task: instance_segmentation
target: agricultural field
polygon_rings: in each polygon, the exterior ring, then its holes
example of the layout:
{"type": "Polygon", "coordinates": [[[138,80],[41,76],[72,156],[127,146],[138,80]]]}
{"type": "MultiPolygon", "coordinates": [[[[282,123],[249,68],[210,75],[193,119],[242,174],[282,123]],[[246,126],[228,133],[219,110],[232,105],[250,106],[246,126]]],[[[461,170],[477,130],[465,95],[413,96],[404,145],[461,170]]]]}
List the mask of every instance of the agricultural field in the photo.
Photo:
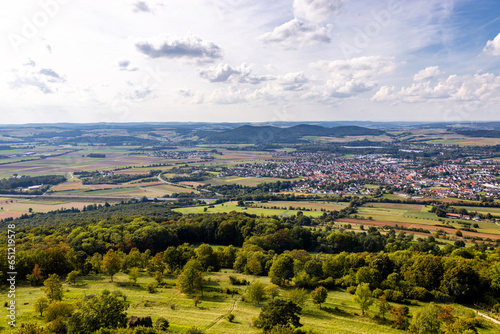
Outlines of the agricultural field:
{"type": "Polygon", "coordinates": [[[0,219],[11,218],[17,218],[24,214],[31,212],[37,213],[38,212],[47,212],[62,209],[68,209],[75,208],[80,209],[91,204],[104,204],[106,201],[98,202],[80,201],[58,200],[56,199],[50,200],[28,199],[16,198],[0,198],[0,219]]]}
{"type": "MultiPolygon", "coordinates": [[[[149,294],[145,288],[146,284],[155,281],[143,271],[134,285],[125,273],[120,273],[114,276],[114,282],[111,284],[109,277],[100,275],[78,278],[76,284],[63,283],[64,292],[63,301],[69,303],[75,303],[86,295],[99,293],[104,290],[119,291],[126,295],[130,305],[127,311],[128,315],[150,315],[154,323],[158,317],[164,317],[169,321],[171,330],[185,331],[193,326],[205,331],[206,334],[260,333],[259,329],[252,327],[252,319],[260,314],[260,306],[242,301],[242,296],[248,286],[232,286],[229,281],[229,275],[252,282],[257,280],[267,285],[271,284],[267,277],[258,277],[236,273],[231,270],[224,269],[219,272],[206,274],[204,291],[200,304],[195,307],[191,296],[187,296],[177,291],[174,277],[166,277],[163,286],[158,288],[157,293],[149,294]],[[225,288],[238,289],[239,293],[234,295],[224,294],[216,291],[225,288]],[[225,317],[230,311],[236,317],[232,323],[228,322],[225,317]]],[[[303,304],[300,320],[304,330],[311,329],[319,333],[346,334],[367,334],[378,333],[382,334],[403,333],[401,331],[391,328],[389,324],[382,324],[374,318],[378,310],[375,304],[370,307],[365,316],[361,316],[359,308],[352,300],[352,295],[339,289],[329,291],[327,299],[321,309],[309,299],[303,304]]],[[[17,324],[26,323],[45,324],[45,320],[33,311],[33,301],[44,295],[40,288],[22,284],[16,288],[17,324]]],[[[481,334],[491,334],[500,332],[500,326],[481,319],[482,325],[477,331],[481,334]]],[[[462,316],[472,314],[472,310],[462,305],[452,304],[456,313],[462,316]]],[[[410,314],[413,314],[426,304],[420,302],[419,305],[409,305],[410,314]]],[[[3,326],[5,333],[13,333],[13,329],[3,326]]],[[[4,307],[1,313],[5,319],[6,311],[4,307]]],[[[280,288],[280,294],[288,289],[280,288]]],[[[390,304],[398,306],[395,302],[390,304]]]]}
{"type": "MultiPolygon", "coordinates": [[[[190,207],[174,209],[174,211],[179,212],[183,214],[202,213],[214,213],[229,212],[233,211],[238,212],[243,212],[251,214],[269,216],[278,216],[287,217],[292,216],[297,214],[300,210],[258,208],[249,206],[243,207],[237,206],[236,202],[227,202],[221,204],[213,205],[213,208],[209,208],[209,205],[204,206],[190,207]]],[[[304,211],[303,214],[307,216],[316,217],[321,216],[323,212],[317,211],[304,211]]]]}
{"type": "Polygon", "coordinates": [[[246,186],[256,186],[262,183],[268,183],[280,181],[291,181],[288,179],[273,178],[265,177],[245,177],[229,176],[227,177],[215,178],[200,182],[204,184],[210,184],[216,186],[216,185],[233,184],[238,184],[246,186]]]}

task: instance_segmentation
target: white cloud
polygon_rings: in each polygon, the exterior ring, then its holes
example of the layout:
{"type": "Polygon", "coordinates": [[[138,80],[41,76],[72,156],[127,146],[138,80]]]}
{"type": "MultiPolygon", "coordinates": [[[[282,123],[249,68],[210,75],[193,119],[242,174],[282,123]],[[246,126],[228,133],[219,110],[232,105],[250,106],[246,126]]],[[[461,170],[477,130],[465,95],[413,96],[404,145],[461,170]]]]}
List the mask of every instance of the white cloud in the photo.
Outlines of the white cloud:
{"type": "Polygon", "coordinates": [[[378,78],[382,75],[392,72],[396,66],[391,57],[371,56],[373,57],[361,57],[348,60],[343,60],[327,61],[323,60],[310,64],[312,68],[322,72],[330,74],[330,78],[325,85],[316,86],[313,90],[313,96],[323,96],[323,98],[332,97],[342,98],[349,97],[371,90],[378,85],[378,78]]]}
{"type": "Polygon", "coordinates": [[[499,34],[492,40],[488,40],[486,45],[482,52],[485,52],[487,54],[495,56],[500,56],[500,34],[499,34]]]}
{"type": "Polygon", "coordinates": [[[251,75],[252,69],[252,65],[246,64],[244,63],[239,66],[235,68],[228,64],[219,64],[216,66],[211,66],[207,68],[198,68],[197,72],[199,76],[211,82],[239,83],[243,83],[258,84],[264,81],[275,79],[270,76],[259,76],[251,75]]]}
{"type": "Polygon", "coordinates": [[[271,32],[266,33],[260,37],[260,40],[268,44],[276,44],[287,49],[293,49],[304,46],[321,43],[331,43],[331,37],[327,28],[302,21],[299,19],[295,18],[277,27],[271,32]]]}
{"type": "Polygon", "coordinates": [[[344,5],[343,0],[294,0],[293,6],[294,10],[295,17],[305,19],[312,22],[322,22],[326,20],[332,16],[337,15],[341,13],[344,5]]]}
{"type": "Polygon", "coordinates": [[[394,86],[382,86],[379,90],[372,98],[373,101],[396,101],[414,103],[424,102],[434,100],[465,101],[480,101],[497,100],[500,95],[500,77],[491,73],[484,73],[486,74],[466,75],[460,76],[456,75],[452,75],[445,79],[439,80],[436,84],[432,85],[429,81],[425,82],[414,83],[408,87],[402,87],[398,89],[394,86]]]}
{"type": "Polygon", "coordinates": [[[441,73],[438,66],[432,66],[425,68],[426,69],[420,71],[414,76],[414,80],[417,81],[427,80],[437,76],[441,73]]]}

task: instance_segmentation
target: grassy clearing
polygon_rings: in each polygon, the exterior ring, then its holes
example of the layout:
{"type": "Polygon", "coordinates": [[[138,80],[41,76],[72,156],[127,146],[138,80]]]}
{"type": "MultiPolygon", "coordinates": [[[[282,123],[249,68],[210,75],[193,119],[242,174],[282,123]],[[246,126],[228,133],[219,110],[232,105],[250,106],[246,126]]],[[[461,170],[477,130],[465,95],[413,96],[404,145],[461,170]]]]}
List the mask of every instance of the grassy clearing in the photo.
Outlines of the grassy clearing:
{"type": "MultiPolygon", "coordinates": [[[[235,211],[236,212],[247,212],[245,213],[267,216],[280,216],[287,217],[292,216],[297,214],[300,210],[269,209],[263,208],[241,207],[237,206],[235,202],[229,202],[221,204],[215,205],[214,204],[214,208],[208,208],[208,206],[204,206],[181,208],[175,209],[173,210],[183,214],[187,214],[210,213],[218,213],[235,211]],[[207,207],[207,211],[203,210],[207,207]]],[[[316,211],[304,211],[303,214],[307,216],[316,217],[322,215],[322,212],[316,211]]]]}
{"type": "Polygon", "coordinates": [[[262,183],[268,183],[280,181],[291,181],[287,179],[274,178],[264,177],[260,178],[254,177],[244,177],[231,176],[227,177],[216,178],[210,179],[203,182],[205,184],[217,185],[232,184],[239,184],[247,186],[256,186],[262,183]]]}
{"type": "Polygon", "coordinates": [[[340,210],[346,207],[349,204],[344,202],[334,203],[319,202],[299,201],[270,201],[266,203],[257,202],[256,205],[261,206],[267,207],[269,208],[275,206],[279,207],[283,207],[303,208],[320,211],[322,209],[330,211],[336,210],[340,210]]]}
{"type": "MultiPolygon", "coordinates": [[[[206,330],[207,334],[259,333],[260,330],[251,326],[252,317],[257,317],[260,312],[260,306],[241,301],[241,295],[245,292],[246,286],[232,286],[229,282],[229,274],[251,281],[258,280],[266,285],[270,284],[268,277],[260,277],[238,274],[229,269],[216,273],[210,273],[205,276],[206,282],[201,304],[195,307],[191,298],[179,292],[175,287],[175,277],[166,277],[164,287],[159,288],[157,293],[151,294],[146,291],[145,285],[154,280],[143,271],[135,285],[130,283],[126,274],[122,273],[115,275],[113,284],[104,276],[92,276],[80,278],[75,286],[64,282],[64,302],[74,303],[86,295],[97,294],[106,289],[111,291],[118,290],[126,294],[131,304],[127,311],[128,315],[150,315],[154,323],[158,317],[168,318],[172,330],[185,331],[193,326],[206,330]],[[233,296],[213,291],[225,288],[237,288],[240,293],[233,296]],[[236,321],[229,323],[224,317],[231,309],[236,321]]],[[[370,307],[366,316],[360,316],[360,312],[351,295],[342,290],[331,291],[321,309],[309,300],[304,304],[300,320],[306,330],[311,329],[320,333],[384,334],[401,333],[387,325],[378,323],[373,317],[379,311],[375,305],[370,307]]],[[[33,311],[33,301],[44,295],[40,288],[19,284],[16,293],[17,323],[34,323],[45,326],[45,320],[33,311]]],[[[485,326],[477,330],[482,334],[498,333],[500,326],[484,321],[485,326]]],[[[458,313],[464,314],[468,309],[459,305],[453,305],[458,313]]],[[[423,304],[419,306],[409,306],[411,314],[421,308],[423,304]]],[[[9,334],[15,331],[3,324],[3,330],[9,334]]],[[[5,319],[6,309],[2,308],[2,314],[5,319]]],[[[281,294],[285,289],[280,289],[281,294]]]]}

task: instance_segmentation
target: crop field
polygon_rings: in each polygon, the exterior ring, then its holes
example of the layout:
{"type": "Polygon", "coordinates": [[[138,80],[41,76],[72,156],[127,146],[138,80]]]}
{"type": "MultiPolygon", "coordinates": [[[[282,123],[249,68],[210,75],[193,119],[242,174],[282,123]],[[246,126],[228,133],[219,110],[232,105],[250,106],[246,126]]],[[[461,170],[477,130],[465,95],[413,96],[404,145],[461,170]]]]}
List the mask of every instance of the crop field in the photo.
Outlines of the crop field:
{"type": "MultiPolygon", "coordinates": [[[[392,224],[396,223],[400,224],[411,225],[416,224],[433,226],[437,224],[446,224],[458,230],[462,228],[457,219],[438,218],[434,213],[429,212],[430,206],[410,204],[382,203],[367,203],[358,209],[358,216],[367,219],[372,216],[372,220],[388,222],[392,224]]],[[[480,227],[475,229],[479,232],[489,234],[500,234],[500,226],[493,223],[482,221],[477,222],[467,221],[470,223],[477,223],[480,227]]],[[[471,210],[473,210],[472,207],[464,207],[471,210]]],[[[482,208],[486,210],[491,208],[482,208]]]]}
{"type": "Polygon", "coordinates": [[[80,201],[76,202],[76,201],[53,200],[49,201],[43,200],[28,200],[17,198],[0,198],[0,219],[4,219],[10,217],[14,218],[19,217],[23,214],[30,212],[30,208],[34,212],[46,212],[65,208],[66,209],[74,208],[83,209],[83,207],[95,203],[95,201],[90,202],[80,201]]]}
{"type": "MultiPolygon", "coordinates": [[[[270,284],[268,277],[260,277],[238,274],[231,270],[223,270],[205,275],[206,282],[201,302],[196,308],[191,298],[179,292],[175,286],[175,278],[170,276],[165,279],[164,284],[156,293],[151,294],[146,291],[145,284],[155,281],[144,272],[140,274],[136,284],[131,283],[125,273],[115,275],[113,284],[106,276],[91,276],[79,278],[75,284],[63,283],[64,293],[63,302],[74,303],[86,295],[97,294],[106,289],[110,291],[120,291],[127,296],[130,306],[127,311],[127,315],[150,315],[154,323],[158,317],[164,317],[169,321],[171,330],[185,331],[193,326],[205,331],[206,334],[260,333],[259,329],[251,326],[252,318],[259,316],[261,306],[242,301],[241,297],[245,292],[247,286],[231,286],[229,280],[229,274],[251,282],[258,280],[266,285],[270,284]],[[216,291],[225,288],[238,289],[239,293],[233,296],[216,291]],[[228,322],[224,316],[231,312],[236,316],[233,323],[228,322]]],[[[383,334],[402,333],[394,329],[388,324],[381,324],[373,318],[378,311],[375,304],[370,307],[365,316],[360,316],[360,311],[349,293],[339,289],[329,291],[327,299],[321,309],[309,299],[303,304],[300,320],[304,330],[311,329],[320,333],[345,334],[367,334],[378,333],[383,334]]],[[[45,320],[33,311],[33,301],[44,295],[40,288],[19,284],[16,289],[17,323],[34,323],[44,326],[45,320]]],[[[500,326],[483,320],[483,326],[477,329],[480,334],[491,334],[500,332],[500,326]]],[[[473,312],[464,306],[453,304],[456,314],[464,316],[473,312]]],[[[409,305],[410,314],[413,314],[426,304],[421,303],[417,306],[409,305]]],[[[16,330],[4,325],[1,329],[9,334],[16,330]]],[[[5,318],[6,309],[2,308],[2,317],[5,318]]],[[[287,289],[280,288],[280,295],[287,289]]]]}
{"type": "Polygon", "coordinates": [[[287,179],[274,178],[264,177],[260,178],[254,177],[245,177],[229,176],[227,177],[215,178],[207,180],[202,182],[204,184],[218,185],[231,184],[238,184],[248,186],[255,186],[262,183],[268,183],[280,181],[292,181],[287,179]]]}
{"type": "MultiPolygon", "coordinates": [[[[200,213],[214,213],[229,212],[233,211],[238,212],[245,212],[251,214],[261,215],[268,216],[274,216],[272,215],[287,217],[292,216],[297,214],[301,210],[275,209],[258,208],[248,207],[241,207],[237,206],[235,202],[227,202],[229,203],[217,204],[212,208],[208,208],[208,204],[207,206],[190,207],[174,209],[174,210],[183,214],[200,213]],[[207,207],[207,211],[203,210],[207,207]]],[[[322,212],[316,211],[304,211],[303,214],[307,216],[316,217],[322,215],[322,212]]]]}

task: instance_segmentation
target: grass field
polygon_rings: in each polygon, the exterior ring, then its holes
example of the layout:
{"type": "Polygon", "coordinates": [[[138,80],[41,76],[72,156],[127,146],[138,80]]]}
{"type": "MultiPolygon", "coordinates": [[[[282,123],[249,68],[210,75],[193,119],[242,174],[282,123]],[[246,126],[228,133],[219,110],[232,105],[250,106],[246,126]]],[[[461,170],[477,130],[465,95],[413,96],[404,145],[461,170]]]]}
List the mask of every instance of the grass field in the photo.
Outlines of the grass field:
{"type": "MultiPolygon", "coordinates": [[[[442,218],[440,222],[439,219],[434,213],[429,212],[430,206],[414,204],[380,203],[367,203],[358,209],[358,216],[367,219],[371,216],[373,220],[409,224],[419,224],[432,226],[438,224],[442,224],[445,222],[457,230],[462,228],[458,220],[442,218]]],[[[478,232],[490,234],[500,234],[500,226],[493,223],[483,221],[477,222],[468,221],[471,223],[477,223],[480,228],[476,228],[478,232]]],[[[487,209],[487,212],[492,212],[489,210],[500,210],[496,208],[479,208],[482,209],[487,209]]],[[[472,207],[464,207],[473,211],[472,207]]]]}
{"type": "MultiPolygon", "coordinates": [[[[242,301],[240,296],[245,292],[246,286],[232,286],[229,282],[229,274],[250,281],[258,280],[266,285],[270,284],[267,277],[257,277],[238,274],[229,269],[207,274],[203,297],[199,306],[195,307],[191,298],[179,292],[175,287],[175,277],[167,277],[165,281],[166,285],[153,294],[149,294],[145,288],[146,284],[154,280],[143,271],[135,285],[130,283],[126,274],[122,273],[115,275],[113,284],[108,277],[94,276],[79,278],[76,285],[64,284],[64,302],[75,303],[85,295],[97,294],[106,289],[112,291],[118,290],[126,295],[130,305],[127,311],[128,315],[150,315],[154,323],[158,317],[164,317],[168,319],[171,329],[183,332],[195,325],[209,334],[260,333],[260,330],[251,326],[252,317],[257,317],[260,312],[259,306],[242,301]],[[213,291],[225,287],[238,289],[240,293],[233,296],[213,291]],[[224,317],[231,311],[235,316],[234,323],[229,323],[224,317]]],[[[352,296],[342,290],[329,291],[328,297],[321,309],[309,299],[304,303],[300,319],[304,330],[311,329],[319,333],[346,334],[367,334],[378,333],[382,334],[403,333],[385,324],[381,324],[372,318],[378,312],[375,304],[369,308],[366,316],[361,316],[359,309],[352,300],[352,296]]],[[[17,323],[34,323],[45,326],[45,320],[33,311],[33,301],[44,294],[40,288],[19,284],[16,289],[17,323]]],[[[477,331],[482,334],[491,334],[500,332],[500,326],[484,321],[484,326],[477,331]]],[[[463,315],[471,311],[460,305],[454,305],[457,314],[463,315]]],[[[9,334],[15,330],[9,328],[4,320],[0,328],[9,334]]],[[[411,314],[420,309],[423,304],[418,306],[409,306],[411,314]]],[[[6,309],[2,308],[2,318],[6,319],[6,309]]],[[[280,294],[285,290],[280,289],[280,294]]]]}
{"type": "Polygon", "coordinates": [[[264,177],[260,178],[254,177],[245,177],[229,176],[227,177],[215,178],[202,182],[204,184],[210,184],[216,186],[216,185],[233,184],[238,184],[248,186],[255,186],[262,183],[268,183],[280,181],[292,181],[287,179],[274,178],[264,177]]]}
{"type": "MultiPolygon", "coordinates": [[[[84,206],[95,203],[96,202],[68,201],[62,201],[53,200],[49,201],[43,200],[26,200],[18,198],[0,198],[0,219],[11,217],[20,217],[23,213],[28,213],[30,209],[34,212],[46,212],[65,208],[66,209],[74,208],[83,209],[84,206]]],[[[104,201],[100,203],[104,204],[104,201]]]]}
{"type": "MultiPolygon", "coordinates": [[[[214,204],[214,208],[208,208],[208,206],[190,207],[174,209],[174,210],[183,214],[198,213],[216,213],[236,211],[237,212],[245,212],[251,214],[270,216],[276,215],[279,216],[287,217],[295,215],[300,211],[298,210],[269,209],[264,208],[238,207],[235,202],[229,202],[221,204],[215,205],[214,204]],[[207,207],[207,211],[203,210],[207,207]]],[[[322,215],[322,212],[316,211],[303,211],[304,215],[315,217],[322,215]]]]}
{"type": "Polygon", "coordinates": [[[269,207],[277,206],[278,207],[284,207],[303,208],[320,211],[322,208],[328,211],[339,210],[344,208],[349,204],[344,202],[334,203],[319,202],[299,201],[270,201],[266,203],[261,203],[257,202],[256,205],[260,206],[269,207]]]}

